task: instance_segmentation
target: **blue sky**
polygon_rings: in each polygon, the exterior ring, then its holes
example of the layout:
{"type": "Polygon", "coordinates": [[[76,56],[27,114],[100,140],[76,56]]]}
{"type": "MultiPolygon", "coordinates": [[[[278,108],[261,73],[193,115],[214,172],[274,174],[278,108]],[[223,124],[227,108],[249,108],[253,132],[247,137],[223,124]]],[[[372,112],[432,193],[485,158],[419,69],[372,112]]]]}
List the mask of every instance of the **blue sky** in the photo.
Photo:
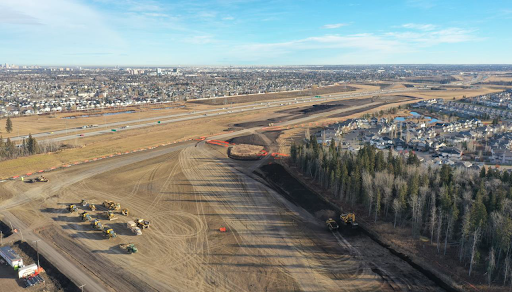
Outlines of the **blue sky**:
{"type": "Polygon", "coordinates": [[[0,0],[0,63],[51,65],[119,65],[126,66],[145,65],[149,66],[182,65],[292,65],[315,64],[404,64],[447,63],[451,64],[512,63],[512,1],[508,0],[317,0],[306,1],[298,0],[172,0],[0,0]]]}

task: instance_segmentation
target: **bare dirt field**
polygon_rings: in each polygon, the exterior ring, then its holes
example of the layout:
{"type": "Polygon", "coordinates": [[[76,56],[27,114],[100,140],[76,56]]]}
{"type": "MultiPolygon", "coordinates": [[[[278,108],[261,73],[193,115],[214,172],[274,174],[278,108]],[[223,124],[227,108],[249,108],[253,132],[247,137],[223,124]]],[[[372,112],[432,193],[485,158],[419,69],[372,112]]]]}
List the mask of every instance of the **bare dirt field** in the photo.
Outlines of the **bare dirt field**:
{"type": "Polygon", "coordinates": [[[317,95],[355,91],[357,87],[346,85],[336,85],[334,86],[330,86],[300,91],[285,92],[277,93],[271,93],[259,94],[245,95],[229,97],[206,99],[195,101],[191,101],[191,103],[214,105],[234,104],[243,103],[264,101],[278,99],[298,97],[317,95]]]}
{"type": "MultiPolygon", "coordinates": [[[[196,147],[191,144],[185,148],[166,151],[160,148],[153,156],[146,156],[153,152],[135,154],[131,160],[102,161],[48,174],[51,181],[48,185],[25,184],[17,180],[0,185],[4,206],[11,204],[11,212],[44,239],[85,268],[85,272],[112,291],[339,291],[392,291],[398,287],[403,289],[412,288],[416,291],[439,290],[425,279],[403,280],[402,270],[382,270],[387,268],[375,266],[374,259],[360,255],[352,245],[326,231],[322,223],[300,207],[295,206],[264,185],[255,181],[229,166],[234,161],[227,158],[225,148],[201,144],[196,147]],[[78,203],[82,198],[98,204],[105,200],[113,200],[130,209],[130,216],[115,215],[119,218],[113,221],[99,219],[116,230],[118,237],[108,240],[87,223],[80,220],[76,213],[68,213],[65,208],[69,203],[78,203]],[[151,227],[143,231],[143,235],[135,236],[124,225],[134,218],[143,218],[151,221],[151,227]],[[139,249],[138,253],[130,255],[118,247],[122,243],[134,243],[139,249]],[[226,227],[228,232],[219,232],[220,227],[226,227]]],[[[104,208],[100,207],[92,214],[93,218],[102,218],[104,208]]],[[[361,253],[368,253],[367,243],[362,242],[361,253]]],[[[258,167],[244,164],[244,171],[258,167]]]]}

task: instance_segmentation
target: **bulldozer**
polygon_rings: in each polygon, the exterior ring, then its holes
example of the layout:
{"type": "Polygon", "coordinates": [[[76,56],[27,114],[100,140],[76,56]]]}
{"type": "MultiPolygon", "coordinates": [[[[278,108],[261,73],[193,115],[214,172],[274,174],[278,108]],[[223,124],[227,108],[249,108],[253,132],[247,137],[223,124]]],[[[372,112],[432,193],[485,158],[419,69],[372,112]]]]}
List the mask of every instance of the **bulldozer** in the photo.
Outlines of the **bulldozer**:
{"type": "Polygon", "coordinates": [[[113,238],[117,237],[117,235],[113,229],[105,226],[103,232],[104,232],[104,236],[108,238],[107,239],[113,238]]]}
{"type": "Polygon", "coordinates": [[[136,246],[132,243],[128,243],[130,244],[120,244],[120,248],[123,249],[124,249],[130,254],[139,252],[138,251],[138,250],[136,246]]]}
{"type": "Polygon", "coordinates": [[[129,210],[125,208],[126,209],[122,209],[121,212],[122,215],[127,216],[129,215],[129,210]]]}
{"type": "Polygon", "coordinates": [[[112,201],[104,201],[103,204],[103,206],[109,210],[119,210],[121,207],[120,203],[116,203],[112,201]]]}
{"type": "Polygon", "coordinates": [[[77,209],[76,205],[72,204],[71,203],[68,207],[68,210],[70,213],[77,212],[78,209],[77,209]]]}
{"type": "Polygon", "coordinates": [[[101,222],[97,219],[96,219],[90,224],[92,225],[94,229],[99,230],[103,230],[103,226],[101,222]]]}
{"type": "Polygon", "coordinates": [[[92,217],[86,212],[84,212],[80,214],[80,216],[83,222],[84,221],[91,221],[92,219],[92,217]]]}
{"type": "Polygon", "coordinates": [[[37,182],[48,182],[49,180],[45,177],[41,175],[41,176],[35,178],[34,181],[37,182]]]}
{"type": "Polygon", "coordinates": [[[149,221],[142,219],[135,219],[135,222],[137,226],[138,227],[142,229],[146,229],[149,228],[150,224],[150,221],[149,221]]]}
{"type": "Polygon", "coordinates": [[[335,230],[339,229],[339,225],[338,224],[334,219],[330,218],[327,221],[326,219],[326,224],[329,230],[331,231],[335,231],[335,230]]]}
{"type": "Polygon", "coordinates": [[[115,217],[115,215],[113,211],[107,211],[105,214],[106,219],[110,220],[112,220],[110,221],[115,220],[119,218],[115,217]]]}
{"type": "Polygon", "coordinates": [[[96,208],[95,204],[91,204],[93,203],[89,204],[89,207],[91,211],[96,211],[96,208]]]}
{"type": "Polygon", "coordinates": [[[356,229],[360,226],[359,225],[356,221],[355,214],[353,213],[344,213],[340,215],[340,218],[342,222],[345,226],[349,227],[352,229],[356,229]]]}
{"type": "Polygon", "coordinates": [[[80,204],[85,207],[86,206],[88,205],[87,201],[83,199],[82,200],[80,204]]]}

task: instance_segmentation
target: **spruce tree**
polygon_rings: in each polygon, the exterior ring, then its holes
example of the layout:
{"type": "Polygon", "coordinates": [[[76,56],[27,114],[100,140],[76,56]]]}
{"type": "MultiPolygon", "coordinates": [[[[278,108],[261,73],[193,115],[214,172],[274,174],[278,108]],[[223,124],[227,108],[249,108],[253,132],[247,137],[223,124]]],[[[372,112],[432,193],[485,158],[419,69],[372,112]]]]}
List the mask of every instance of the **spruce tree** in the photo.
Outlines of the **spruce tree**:
{"type": "Polygon", "coordinates": [[[11,133],[13,129],[12,121],[11,121],[10,117],[7,117],[5,129],[6,129],[7,133],[11,133]]]}

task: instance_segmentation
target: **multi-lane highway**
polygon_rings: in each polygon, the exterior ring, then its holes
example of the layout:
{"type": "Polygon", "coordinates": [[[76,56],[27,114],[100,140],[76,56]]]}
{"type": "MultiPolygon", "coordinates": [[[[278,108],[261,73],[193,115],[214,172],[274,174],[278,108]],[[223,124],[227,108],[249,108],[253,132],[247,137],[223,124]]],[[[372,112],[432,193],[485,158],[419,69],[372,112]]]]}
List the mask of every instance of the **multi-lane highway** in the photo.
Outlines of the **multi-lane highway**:
{"type": "MultiPolygon", "coordinates": [[[[328,101],[350,98],[383,94],[389,94],[416,91],[421,90],[418,88],[407,88],[405,89],[397,89],[338,94],[325,95],[320,98],[312,97],[290,98],[242,105],[212,109],[207,110],[193,111],[186,113],[175,114],[125,121],[110,123],[97,127],[95,131],[90,128],[78,128],[39,133],[33,134],[32,136],[41,140],[64,141],[88,136],[87,137],[111,133],[113,128],[116,131],[124,131],[162,124],[171,123],[217,116],[234,114],[244,112],[256,111],[269,108],[282,107],[288,106],[294,104],[313,103],[320,103],[328,101]]],[[[11,139],[13,141],[20,141],[25,137],[16,137],[11,139]]]]}

